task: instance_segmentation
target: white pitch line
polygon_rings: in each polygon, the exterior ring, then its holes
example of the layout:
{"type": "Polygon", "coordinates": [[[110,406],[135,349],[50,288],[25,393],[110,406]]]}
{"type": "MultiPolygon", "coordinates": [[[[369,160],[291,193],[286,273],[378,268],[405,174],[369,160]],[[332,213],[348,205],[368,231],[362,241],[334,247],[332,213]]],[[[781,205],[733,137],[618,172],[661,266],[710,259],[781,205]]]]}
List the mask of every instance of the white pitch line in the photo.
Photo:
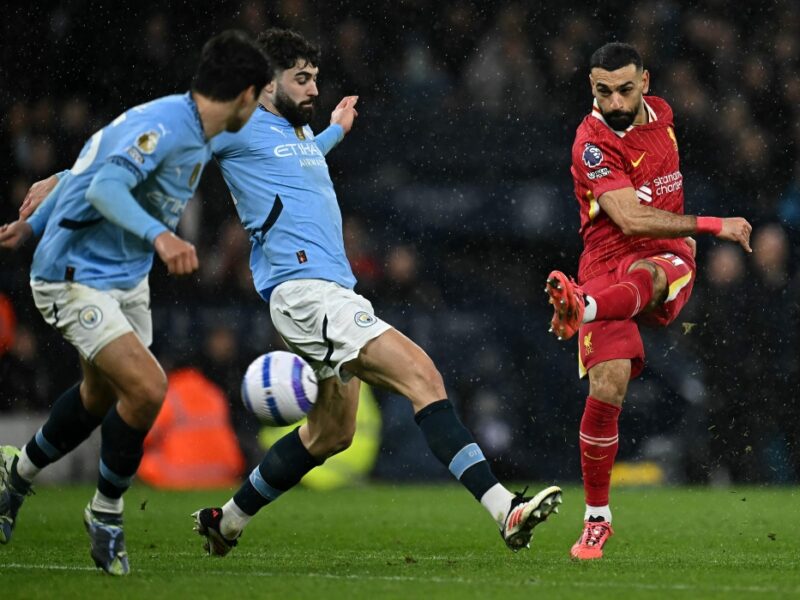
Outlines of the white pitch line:
{"type": "MultiPolygon", "coordinates": [[[[691,584],[653,584],[629,582],[617,582],[545,581],[538,580],[515,583],[510,581],[504,584],[516,587],[568,587],[589,589],[594,588],[610,588],[633,589],[652,591],[666,591],[699,592],[712,591],[732,593],[754,593],[763,594],[786,593],[800,593],[800,586],[793,588],[783,588],[772,586],[699,586],[691,584]]],[[[400,575],[392,576],[353,574],[305,573],[301,576],[337,580],[364,580],[394,582],[408,582],[477,585],[486,582],[458,577],[421,577],[400,575]]],[[[12,563],[0,566],[0,572],[4,569],[31,570],[81,571],[95,571],[99,569],[86,566],[31,564],[12,563]]],[[[260,572],[246,573],[222,570],[203,570],[204,574],[218,576],[229,576],[238,578],[251,577],[293,577],[301,575],[300,573],[285,572],[260,572]]],[[[150,573],[159,572],[147,569],[135,569],[135,573],[150,573]]]]}
{"type": "Polygon", "coordinates": [[[9,564],[0,564],[0,571],[7,569],[30,570],[46,570],[69,571],[94,571],[98,569],[96,568],[85,566],[63,565],[28,564],[22,564],[13,563],[9,564]]]}

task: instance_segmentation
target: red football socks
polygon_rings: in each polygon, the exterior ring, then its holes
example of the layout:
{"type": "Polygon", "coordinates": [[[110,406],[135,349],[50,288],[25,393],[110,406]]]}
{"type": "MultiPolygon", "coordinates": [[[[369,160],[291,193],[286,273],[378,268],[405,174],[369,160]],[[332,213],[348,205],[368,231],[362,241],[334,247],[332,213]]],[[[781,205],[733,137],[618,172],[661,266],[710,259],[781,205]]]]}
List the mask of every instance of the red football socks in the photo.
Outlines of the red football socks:
{"type": "Polygon", "coordinates": [[[609,491],[612,467],[618,450],[618,419],[621,408],[588,396],[580,426],[579,443],[586,504],[590,506],[605,506],[609,504],[609,491]]]}
{"type": "Polygon", "coordinates": [[[648,305],[653,295],[653,281],[650,272],[644,269],[634,269],[617,283],[591,296],[596,301],[597,311],[593,320],[627,320],[638,314],[648,305]]]}

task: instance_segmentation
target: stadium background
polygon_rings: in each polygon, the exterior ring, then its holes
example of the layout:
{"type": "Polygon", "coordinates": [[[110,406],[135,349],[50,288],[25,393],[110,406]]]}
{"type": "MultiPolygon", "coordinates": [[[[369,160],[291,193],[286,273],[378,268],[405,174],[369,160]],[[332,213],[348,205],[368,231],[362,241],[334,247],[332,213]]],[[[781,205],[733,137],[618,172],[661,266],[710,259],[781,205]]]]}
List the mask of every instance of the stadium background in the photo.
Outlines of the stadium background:
{"type": "MultiPolygon", "coordinates": [[[[323,46],[316,131],[324,127],[331,109],[343,94],[359,94],[359,117],[352,133],[328,158],[345,219],[347,250],[363,292],[385,319],[410,335],[434,357],[462,414],[503,477],[578,480],[577,428],[587,387],[576,379],[575,343],[561,344],[546,334],[549,317],[541,282],[552,267],[575,272],[580,249],[568,154],[576,126],[590,108],[587,61],[593,49],[613,38],[637,44],[652,75],[652,92],[669,100],[675,111],[689,213],[746,216],[754,225],[754,255],[708,239],[699,239],[699,281],[690,305],[670,331],[646,335],[649,364],[642,379],[633,382],[622,419],[621,461],[656,460],[673,482],[791,482],[800,478],[800,418],[797,407],[800,226],[800,8],[789,0],[751,3],[731,9],[728,2],[613,1],[594,8],[560,2],[329,2],[285,0],[276,2],[219,2],[208,8],[187,2],[155,3],[44,2],[6,7],[0,26],[0,149],[0,221],[11,221],[30,183],[71,165],[88,135],[129,106],[186,88],[202,41],[222,29],[235,26],[256,34],[270,25],[293,27],[323,46]]],[[[158,264],[151,275],[156,355],[167,368],[193,363],[226,390],[245,440],[252,425],[239,411],[239,379],[250,359],[277,344],[263,303],[252,290],[247,267],[248,247],[216,167],[209,165],[195,201],[181,223],[181,234],[197,245],[202,268],[195,278],[173,281],[158,264]]],[[[15,339],[0,335],[0,420],[41,411],[78,376],[77,354],[41,322],[26,285],[31,246],[17,254],[0,254],[0,291],[12,303],[16,321],[15,339]]],[[[443,469],[423,456],[425,450],[404,400],[380,393],[384,422],[382,449],[374,477],[396,480],[443,476],[443,469]]]]}

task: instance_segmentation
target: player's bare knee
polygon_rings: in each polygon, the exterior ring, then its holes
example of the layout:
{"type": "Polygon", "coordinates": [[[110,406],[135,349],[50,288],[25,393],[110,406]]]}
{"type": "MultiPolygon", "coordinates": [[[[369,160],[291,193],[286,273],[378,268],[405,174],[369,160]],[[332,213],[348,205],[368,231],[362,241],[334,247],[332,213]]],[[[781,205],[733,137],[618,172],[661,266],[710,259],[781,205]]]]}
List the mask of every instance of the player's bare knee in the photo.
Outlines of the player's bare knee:
{"type": "Polygon", "coordinates": [[[143,421],[154,421],[165,399],[167,391],[167,379],[165,374],[160,369],[148,378],[142,378],[128,395],[128,398],[132,406],[132,410],[136,412],[143,421]]]}
{"type": "Polygon", "coordinates": [[[612,382],[604,382],[600,384],[592,386],[590,392],[591,396],[601,401],[619,406],[623,402],[627,386],[621,386],[612,382]]]}
{"type": "Polygon", "coordinates": [[[604,365],[600,365],[590,373],[590,395],[598,400],[619,406],[621,406],[626,393],[629,379],[629,371],[622,365],[612,365],[605,363],[604,365]]]}
{"type": "Polygon", "coordinates": [[[446,392],[443,377],[430,359],[427,364],[419,365],[414,374],[415,381],[412,387],[415,393],[410,398],[416,412],[431,403],[446,398],[446,392]]]}
{"type": "Polygon", "coordinates": [[[661,303],[667,294],[668,283],[665,271],[659,266],[647,260],[640,260],[633,263],[629,269],[628,272],[638,269],[645,270],[650,274],[653,284],[653,290],[652,299],[649,308],[653,306],[661,303]]]}

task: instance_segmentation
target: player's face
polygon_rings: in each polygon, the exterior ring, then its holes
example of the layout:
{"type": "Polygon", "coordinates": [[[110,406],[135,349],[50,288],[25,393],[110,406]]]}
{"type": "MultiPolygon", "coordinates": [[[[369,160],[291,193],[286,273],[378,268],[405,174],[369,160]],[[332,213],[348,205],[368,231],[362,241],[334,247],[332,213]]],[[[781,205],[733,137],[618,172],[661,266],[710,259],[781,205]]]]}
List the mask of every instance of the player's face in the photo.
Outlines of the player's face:
{"type": "Polygon", "coordinates": [[[299,59],[293,67],[278,73],[274,86],[272,102],[278,112],[295,127],[301,127],[309,123],[314,114],[315,102],[318,95],[318,91],[316,82],[319,69],[303,59],[299,59]]]}
{"type": "Polygon", "coordinates": [[[233,103],[230,116],[226,122],[225,130],[231,132],[237,132],[245,125],[252,115],[258,105],[258,96],[253,85],[240,95],[233,103]]]}
{"type": "Polygon", "coordinates": [[[645,70],[638,70],[635,65],[631,64],[613,71],[608,71],[597,67],[592,69],[590,75],[590,81],[593,95],[596,99],[604,119],[614,130],[623,131],[633,124],[645,123],[645,118],[642,98],[649,88],[649,73],[645,70]]]}

